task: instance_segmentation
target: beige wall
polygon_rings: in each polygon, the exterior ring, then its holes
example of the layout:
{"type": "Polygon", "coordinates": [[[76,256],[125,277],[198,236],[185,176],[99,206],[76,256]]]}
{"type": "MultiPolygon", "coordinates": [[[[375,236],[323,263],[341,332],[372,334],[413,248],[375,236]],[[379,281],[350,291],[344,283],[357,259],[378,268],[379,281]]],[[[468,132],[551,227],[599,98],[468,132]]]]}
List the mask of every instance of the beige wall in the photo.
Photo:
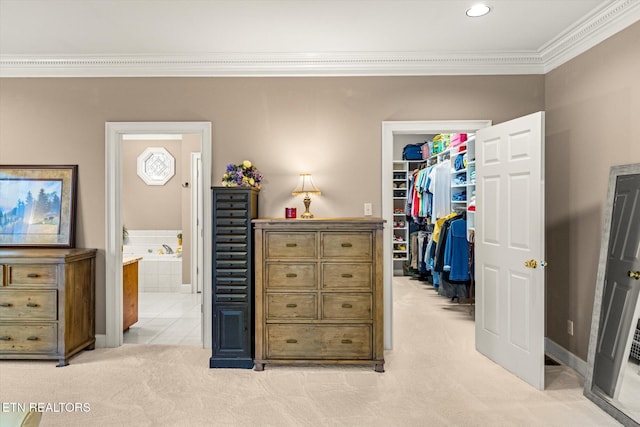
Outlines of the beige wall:
{"type": "Polygon", "coordinates": [[[547,257],[549,261],[547,295],[547,336],[586,361],[600,244],[601,230],[609,169],[611,165],[640,162],[640,22],[551,72],[545,78],[546,108],[546,179],[547,257]],[[567,319],[574,320],[574,337],[569,336],[566,331],[567,319]]]}
{"type": "Polygon", "coordinates": [[[213,184],[217,185],[227,163],[251,159],[267,177],[260,198],[260,216],[281,216],[284,206],[303,204],[289,194],[299,172],[310,171],[324,194],[313,199],[311,210],[319,216],[359,216],[364,202],[374,203],[374,214],[380,216],[380,123],[385,120],[490,119],[497,123],[542,109],[547,110],[547,139],[546,150],[548,243],[547,336],[581,358],[586,359],[608,167],[615,164],[640,162],[640,54],[640,22],[544,76],[397,77],[335,78],[114,78],[0,79],[0,164],[79,164],[77,246],[99,248],[97,271],[97,332],[105,333],[105,275],[104,271],[105,223],[105,183],[104,126],[106,121],[211,121],[213,125],[213,184]],[[575,321],[573,338],[566,333],[566,320],[575,321]]]}
{"type": "Polygon", "coordinates": [[[374,215],[381,216],[381,122],[387,120],[489,119],[496,123],[544,109],[544,76],[470,76],[460,77],[236,78],[108,78],[0,79],[0,164],[79,164],[77,246],[98,248],[96,318],[97,333],[105,332],[105,121],[211,121],[213,129],[212,183],[217,186],[227,163],[251,159],[266,176],[260,196],[260,216],[283,216],[284,207],[292,204],[303,210],[302,199],[290,196],[299,172],[310,171],[323,194],[313,198],[311,209],[317,216],[362,216],[364,201],[373,203],[374,215]]]}
{"type": "MultiPolygon", "coordinates": [[[[174,140],[164,141],[147,141],[127,140],[122,143],[122,216],[123,224],[130,230],[182,230],[182,210],[181,206],[183,189],[181,185],[183,177],[183,167],[181,141],[174,140]],[[148,185],[137,175],[137,159],[148,147],[163,147],[175,158],[175,174],[165,185],[148,185]]],[[[175,242],[166,242],[175,247],[175,242]]]]}
{"type": "Polygon", "coordinates": [[[97,287],[97,333],[104,333],[105,322],[104,233],[105,228],[104,125],[106,121],[211,121],[213,126],[213,185],[217,185],[227,163],[237,163],[245,159],[253,161],[266,177],[260,197],[260,216],[281,216],[285,206],[303,204],[289,194],[299,172],[310,171],[324,195],[313,198],[312,211],[318,216],[359,216],[364,202],[373,202],[375,215],[380,215],[380,123],[385,120],[489,119],[496,123],[540,110],[546,110],[547,244],[549,261],[547,295],[547,336],[586,361],[604,200],[609,165],[640,162],[640,78],[640,60],[637,48],[640,44],[640,24],[636,24],[545,76],[286,78],[142,78],[74,79],[0,79],[0,164],[79,164],[78,246],[99,248],[97,287]],[[566,332],[566,320],[573,319],[575,334],[572,338],[566,332]]]}

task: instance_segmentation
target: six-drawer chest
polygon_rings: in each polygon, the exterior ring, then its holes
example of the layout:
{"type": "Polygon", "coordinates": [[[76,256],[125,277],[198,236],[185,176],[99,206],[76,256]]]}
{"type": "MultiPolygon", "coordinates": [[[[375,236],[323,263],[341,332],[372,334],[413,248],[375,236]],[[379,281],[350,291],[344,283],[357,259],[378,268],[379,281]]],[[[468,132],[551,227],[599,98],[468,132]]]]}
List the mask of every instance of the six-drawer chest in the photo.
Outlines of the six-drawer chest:
{"type": "Polygon", "coordinates": [[[255,279],[255,370],[264,370],[264,365],[272,363],[297,364],[317,363],[326,364],[371,364],[377,372],[384,372],[383,321],[383,220],[375,218],[333,218],[329,219],[254,219],[256,264],[255,279]]]}
{"type": "Polygon", "coordinates": [[[93,349],[95,345],[95,249],[0,249],[0,359],[58,359],[58,366],[66,366],[70,357],[84,349],[93,349]]]}

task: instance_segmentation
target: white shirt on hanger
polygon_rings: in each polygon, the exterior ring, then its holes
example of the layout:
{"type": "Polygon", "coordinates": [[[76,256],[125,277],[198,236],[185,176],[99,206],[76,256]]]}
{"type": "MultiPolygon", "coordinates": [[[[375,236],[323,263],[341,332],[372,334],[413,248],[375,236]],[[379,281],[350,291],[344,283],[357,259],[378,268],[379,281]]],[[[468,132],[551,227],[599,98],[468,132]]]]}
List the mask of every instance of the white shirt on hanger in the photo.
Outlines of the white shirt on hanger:
{"type": "Polygon", "coordinates": [[[451,181],[450,171],[451,167],[450,162],[450,158],[439,163],[433,168],[429,190],[433,195],[433,216],[434,220],[445,216],[451,213],[451,181]]]}

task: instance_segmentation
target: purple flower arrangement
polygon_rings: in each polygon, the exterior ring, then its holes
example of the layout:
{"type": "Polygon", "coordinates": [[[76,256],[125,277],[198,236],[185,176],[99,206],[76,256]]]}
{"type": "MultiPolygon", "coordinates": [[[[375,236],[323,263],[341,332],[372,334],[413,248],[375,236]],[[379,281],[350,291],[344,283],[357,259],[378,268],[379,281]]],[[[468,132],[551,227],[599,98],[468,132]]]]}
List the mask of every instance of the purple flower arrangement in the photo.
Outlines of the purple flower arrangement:
{"type": "Polygon", "coordinates": [[[249,160],[245,160],[240,164],[235,165],[231,163],[227,165],[225,174],[223,175],[221,184],[226,187],[252,187],[260,190],[260,184],[263,178],[263,176],[249,160]]]}

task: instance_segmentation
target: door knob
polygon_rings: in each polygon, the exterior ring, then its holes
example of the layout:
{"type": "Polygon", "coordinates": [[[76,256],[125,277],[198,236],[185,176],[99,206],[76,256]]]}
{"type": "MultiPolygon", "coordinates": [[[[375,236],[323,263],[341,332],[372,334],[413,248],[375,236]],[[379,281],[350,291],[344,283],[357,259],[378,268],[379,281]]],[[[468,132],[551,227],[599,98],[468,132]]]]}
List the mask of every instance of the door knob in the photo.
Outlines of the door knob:
{"type": "Polygon", "coordinates": [[[525,261],[524,265],[526,266],[524,267],[535,269],[537,266],[537,261],[533,259],[530,260],[526,261],[525,261]]]}
{"type": "Polygon", "coordinates": [[[640,271],[628,271],[628,277],[632,278],[636,280],[640,280],[640,271]]]}

